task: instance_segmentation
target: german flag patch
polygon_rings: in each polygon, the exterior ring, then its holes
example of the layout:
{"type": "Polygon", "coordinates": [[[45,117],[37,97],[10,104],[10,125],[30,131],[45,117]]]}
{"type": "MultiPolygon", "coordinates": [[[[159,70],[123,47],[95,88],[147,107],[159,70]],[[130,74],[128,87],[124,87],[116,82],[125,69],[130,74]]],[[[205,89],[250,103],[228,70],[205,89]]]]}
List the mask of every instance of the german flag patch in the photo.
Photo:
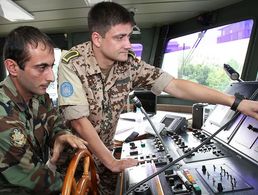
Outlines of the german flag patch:
{"type": "Polygon", "coordinates": [[[80,54],[78,51],[74,50],[72,50],[68,51],[64,56],[63,55],[62,62],[67,64],[67,62],[68,64],[70,60],[81,55],[80,54]]]}

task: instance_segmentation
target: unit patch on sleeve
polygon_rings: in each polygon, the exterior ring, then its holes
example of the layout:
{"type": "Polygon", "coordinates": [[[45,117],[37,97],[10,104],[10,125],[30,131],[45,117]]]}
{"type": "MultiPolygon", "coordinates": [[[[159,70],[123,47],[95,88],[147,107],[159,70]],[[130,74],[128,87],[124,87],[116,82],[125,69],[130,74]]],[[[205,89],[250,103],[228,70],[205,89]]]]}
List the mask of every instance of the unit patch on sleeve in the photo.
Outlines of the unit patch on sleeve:
{"type": "Polygon", "coordinates": [[[60,90],[61,96],[66,97],[68,97],[72,95],[74,91],[73,88],[72,84],[69,82],[63,82],[60,87],[60,90]]]}

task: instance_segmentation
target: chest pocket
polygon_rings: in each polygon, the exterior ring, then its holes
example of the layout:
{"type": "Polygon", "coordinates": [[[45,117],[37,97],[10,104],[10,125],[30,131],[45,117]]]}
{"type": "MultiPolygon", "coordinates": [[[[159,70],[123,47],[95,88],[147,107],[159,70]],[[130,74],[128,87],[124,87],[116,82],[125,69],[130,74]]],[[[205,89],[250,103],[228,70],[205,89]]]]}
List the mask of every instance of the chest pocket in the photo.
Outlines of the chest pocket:
{"type": "Polygon", "coordinates": [[[99,75],[90,75],[92,76],[88,76],[84,86],[88,103],[89,105],[90,113],[91,117],[93,117],[96,119],[94,120],[99,120],[97,116],[100,116],[102,113],[102,108],[103,92],[103,88],[102,81],[99,75]]]}
{"type": "Polygon", "coordinates": [[[126,103],[129,92],[130,92],[130,88],[129,77],[127,77],[127,78],[119,80],[116,81],[114,85],[109,90],[109,94],[111,102],[111,104],[113,108],[116,112],[120,112],[123,108],[126,103]]]}

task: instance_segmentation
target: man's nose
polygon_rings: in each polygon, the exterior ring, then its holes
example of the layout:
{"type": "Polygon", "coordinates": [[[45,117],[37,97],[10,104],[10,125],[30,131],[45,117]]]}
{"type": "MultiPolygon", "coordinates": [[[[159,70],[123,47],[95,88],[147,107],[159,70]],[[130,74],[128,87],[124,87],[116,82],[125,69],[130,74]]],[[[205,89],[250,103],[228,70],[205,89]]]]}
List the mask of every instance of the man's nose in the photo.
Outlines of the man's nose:
{"type": "Polygon", "coordinates": [[[46,73],[47,77],[47,81],[53,82],[55,79],[55,77],[54,72],[52,68],[48,68],[47,75],[46,73]]]}
{"type": "Polygon", "coordinates": [[[131,49],[131,45],[130,38],[127,38],[125,42],[125,48],[127,49],[131,49]]]}

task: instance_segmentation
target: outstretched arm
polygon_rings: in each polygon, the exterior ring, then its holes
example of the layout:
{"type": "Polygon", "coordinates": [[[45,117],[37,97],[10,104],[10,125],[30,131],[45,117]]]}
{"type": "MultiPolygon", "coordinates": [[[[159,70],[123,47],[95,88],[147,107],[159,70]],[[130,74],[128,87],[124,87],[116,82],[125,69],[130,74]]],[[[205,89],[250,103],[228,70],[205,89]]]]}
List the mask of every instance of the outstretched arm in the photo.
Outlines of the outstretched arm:
{"type": "MultiPolygon", "coordinates": [[[[192,100],[199,102],[202,102],[214,104],[220,104],[225,105],[231,107],[235,100],[235,96],[226,94],[210,88],[193,82],[179,79],[172,79],[170,83],[165,87],[164,91],[175,97],[183,99],[192,100]]],[[[238,110],[244,114],[252,117],[258,120],[258,102],[256,101],[246,100],[242,100],[237,108],[237,110],[238,110]]]]}

